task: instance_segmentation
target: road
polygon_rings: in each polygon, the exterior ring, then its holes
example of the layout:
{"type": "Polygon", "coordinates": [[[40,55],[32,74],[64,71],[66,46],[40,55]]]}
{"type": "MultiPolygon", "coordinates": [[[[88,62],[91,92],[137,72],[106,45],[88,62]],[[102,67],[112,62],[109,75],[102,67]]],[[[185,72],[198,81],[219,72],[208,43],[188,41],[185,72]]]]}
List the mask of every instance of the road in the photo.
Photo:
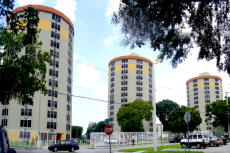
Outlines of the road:
{"type": "MultiPolygon", "coordinates": [[[[205,153],[229,153],[230,151],[230,143],[226,144],[228,145],[222,145],[219,147],[208,147],[205,149],[197,149],[193,148],[189,150],[193,151],[201,151],[205,153]]],[[[85,146],[81,146],[80,149],[80,150],[74,152],[77,153],[109,153],[109,148],[101,148],[91,149],[85,146]]],[[[49,153],[51,152],[46,149],[38,150],[28,150],[16,149],[17,153],[49,153]]],[[[112,153],[116,153],[118,150],[132,148],[136,148],[149,147],[153,145],[145,145],[143,146],[137,146],[131,147],[133,146],[116,147],[112,147],[112,153]]],[[[180,148],[176,149],[174,150],[184,151],[184,149],[180,148]]],[[[59,151],[58,153],[67,153],[67,151],[62,151],[64,152],[59,151]]]]}

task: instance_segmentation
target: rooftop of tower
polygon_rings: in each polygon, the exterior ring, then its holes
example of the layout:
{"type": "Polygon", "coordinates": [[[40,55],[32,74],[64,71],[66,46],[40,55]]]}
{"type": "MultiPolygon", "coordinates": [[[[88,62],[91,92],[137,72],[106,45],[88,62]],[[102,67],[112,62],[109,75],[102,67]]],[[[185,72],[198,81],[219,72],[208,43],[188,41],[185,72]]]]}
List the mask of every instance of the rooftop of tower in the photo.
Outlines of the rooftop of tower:
{"type": "Polygon", "coordinates": [[[26,6],[22,6],[17,8],[13,10],[13,13],[16,13],[23,12],[25,8],[30,7],[32,7],[37,10],[49,13],[51,13],[55,14],[59,16],[63,19],[68,23],[69,23],[69,24],[73,30],[74,32],[74,27],[72,22],[71,21],[66,15],[59,11],[53,8],[41,5],[24,5],[26,6]]]}
{"type": "Polygon", "coordinates": [[[154,63],[150,60],[144,57],[139,56],[138,54],[132,53],[132,54],[124,56],[117,57],[110,60],[109,65],[113,62],[116,61],[124,59],[137,59],[142,60],[151,64],[152,64],[154,63]]]}
{"type": "Polygon", "coordinates": [[[199,76],[195,77],[192,78],[186,81],[186,85],[189,81],[190,82],[194,80],[208,78],[216,78],[220,80],[222,80],[222,78],[218,76],[212,75],[208,74],[210,73],[204,72],[206,73],[201,73],[199,76]]]}

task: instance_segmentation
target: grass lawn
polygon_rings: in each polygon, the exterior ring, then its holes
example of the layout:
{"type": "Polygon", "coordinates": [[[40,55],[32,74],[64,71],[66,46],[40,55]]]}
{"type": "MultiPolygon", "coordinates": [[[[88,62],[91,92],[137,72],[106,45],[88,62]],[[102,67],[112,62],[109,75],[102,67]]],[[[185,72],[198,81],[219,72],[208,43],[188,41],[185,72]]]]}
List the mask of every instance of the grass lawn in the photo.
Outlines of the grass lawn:
{"type": "MultiPolygon", "coordinates": [[[[181,145],[179,144],[175,145],[171,145],[163,146],[164,147],[162,148],[162,146],[158,146],[158,151],[156,152],[153,151],[153,147],[143,148],[129,149],[125,150],[121,150],[118,152],[131,152],[131,153],[139,151],[146,151],[143,153],[184,153],[184,151],[162,151],[162,149],[168,149],[175,148],[181,148],[181,145]]],[[[202,152],[195,152],[191,151],[189,152],[196,153],[204,153],[202,152]]]]}

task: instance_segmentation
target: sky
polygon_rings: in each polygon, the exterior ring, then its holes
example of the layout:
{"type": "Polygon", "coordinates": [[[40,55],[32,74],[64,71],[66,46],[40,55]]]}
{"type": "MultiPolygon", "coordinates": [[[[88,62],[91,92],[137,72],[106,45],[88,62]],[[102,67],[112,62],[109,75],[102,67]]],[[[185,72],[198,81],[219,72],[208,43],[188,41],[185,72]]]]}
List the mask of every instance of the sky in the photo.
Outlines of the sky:
{"type": "MultiPolygon", "coordinates": [[[[75,36],[74,37],[73,76],[72,95],[73,93],[72,104],[72,125],[82,126],[85,133],[90,122],[98,122],[107,119],[107,107],[108,93],[108,64],[111,59],[120,56],[128,55],[134,53],[151,60],[155,60],[158,53],[150,49],[148,45],[141,48],[129,49],[131,48],[121,46],[122,37],[119,26],[111,23],[111,14],[118,9],[119,4],[119,0],[16,0],[15,8],[29,4],[38,4],[52,7],[62,12],[71,20],[74,25],[75,36]],[[88,97],[105,101],[100,101],[81,98],[75,96],[88,97]]],[[[215,64],[215,60],[207,62],[206,60],[197,61],[198,48],[194,48],[190,51],[192,52],[183,63],[179,64],[177,68],[173,69],[169,60],[155,65],[156,102],[166,99],[172,100],[180,105],[187,105],[186,92],[186,81],[191,78],[195,77],[204,72],[208,72],[212,75],[216,75],[222,77],[223,91],[224,95],[226,91],[230,91],[230,80],[229,75],[225,72],[218,72],[215,64]]]]}

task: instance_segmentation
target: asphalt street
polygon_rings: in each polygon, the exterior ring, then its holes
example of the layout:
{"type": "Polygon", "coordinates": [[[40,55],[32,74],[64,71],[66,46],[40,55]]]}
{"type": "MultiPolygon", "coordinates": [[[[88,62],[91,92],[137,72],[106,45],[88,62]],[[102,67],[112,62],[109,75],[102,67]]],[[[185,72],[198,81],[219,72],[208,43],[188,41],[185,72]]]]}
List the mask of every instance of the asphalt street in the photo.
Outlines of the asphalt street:
{"type": "MultiPolygon", "coordinates": [[[[228,145],[222,145],[219,147],[208,147],[204,149],[197,149],[193,148],[189,150],[193,151],[203,151],[205,153],[230,153],[230,143],[226,144],[228,145]]],[[[90,146],[80,146],[80,150],[74,151],[77,153],[108,153],[110,152],[109,148],[105,147],[104,148],[100,148],[92,149],[88,147],[90,146]]],[[[139,145],[137,146],[112,146],[112,153],[116,153],[118,150],[132,148],[141,148],[153,146],[154,145],[139,145]]],[[[17,153],[29,153],[27,152],[34,153],[50,153],[50,151],[46,149],[35,150],[35,149],[30,150],[22,149],[16,149],[17,153]]],[[[180,148],[176,149],[173,150],[185,151],[184,150],[183,148],[180,148]]],[[[58,153],[65,153],[69,151],[67,151],[58,151],[58,153]]]]}

